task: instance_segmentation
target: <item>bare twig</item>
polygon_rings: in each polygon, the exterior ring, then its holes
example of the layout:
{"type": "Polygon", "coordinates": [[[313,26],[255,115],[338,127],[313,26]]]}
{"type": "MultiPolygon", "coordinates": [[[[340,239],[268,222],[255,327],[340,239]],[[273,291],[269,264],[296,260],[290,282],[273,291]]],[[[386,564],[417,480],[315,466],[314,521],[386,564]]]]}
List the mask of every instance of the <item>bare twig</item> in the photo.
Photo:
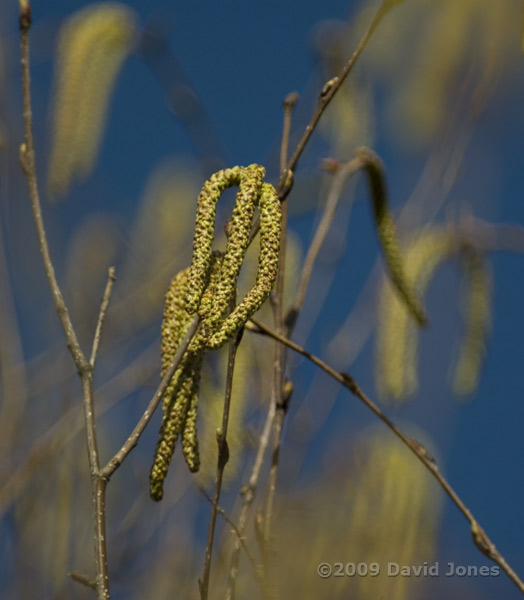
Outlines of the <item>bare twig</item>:
{"type": "MultiPolygon", "coordinates": [[[[283,424],[287,408],[287,402],[282,401],[282,390],[285,356],[285,348],[280,344],[276,344],[275,351],[271,396],[270,402],[275,405],[275,415],[273,423],[273,444],[264,519],[263,536],[263,548],[264,564],[267,575],[270,576],[269,560],[271,528],[279,466],[279,458],[283,424]]],[[[287,202],[283,202],[282,207],[282,233],[280,242],[279,267],[275,289],[271,297],[275,327],[277,331],[284,333],[283,304],[283,297],[286,263],[285,263],[287,239],[287,202]]],[[[288,146],[291,123],[292,113],[298,99],[298,94],[291,94],[286,97],[283,106],[283,128],[280,157],[281,177],[286,177],[286,166],[288,158],[288,146]]]]}
{"type": "Polygon", "coordinates": [[[257,565],[254,558],[246,545],[244,537],[241,534],[238,528],[232,519],[220,505],[216,505],[214,501],[202,487],[198,486],[200,491],[211,504],[216,506],[217,513],[230,525],[233,532],[234,532],[252,567],[257,581],[263,590],[265,584],[261,569],[263,568],[262,565],[257,565]]]}
{"type": "MultiPolygon", "coordinates": [[[[211,510],[208,529],[208,534],[202,578],[199,582],[200,594],[201,600],[207,600],[209,588],[209,582],[211,570],[211,563],[216,521],[220,498],[224,471],[229,458],[229,449],[227,439],[227,435],[232,391],[234,370],[237,350],[243,334],[243,327],[229,343],[229,347],[224,402],[221,428],[217,432],[216,436],[218,448],[217,466],[214,493],[211,510]]],[[[240,541],[241,537],[239,534],[238,538],[240,541]]],[[[232,304],[234,307],[234,300],[232,304]]]]}
{"type": "MultiPolygon", "coordinates": [[[[242,504],[238,524],[238,531],[242,537],[246,526],[248,513],[254,498],[266,452],[269,445],[270,436],[275,413],[275,403],[270,402],[264,426],[258,444],[256,456],[248,483],[242,487],[242,504]]],[[[234,600],[235,596],[235,585],[238,572],[241,545],[237,538],[231,560],[230,571],[228,581],[228,585],[225,596],[226,600],[234,600]]]]}
{"type": "Polygon", "coordinates": [[[68,576],[73,580],[83,585],[92,589],[96,590],[96,581],[92,580],[89,576],[82,572],[78,571],[73,571],[68,573],[68,576]]]}
{"type": "MultiPolygon", "coordinates": [[[[82,417],[82,405],[74,405],[69,408],[47,431],[34,441],[28,454],[15,471],[10,474],[0,489],[0,516],[4,513],[20,494],[30,478],[38,469],[42,462],[48,459],[50,455],[63,451],[75,436],[83,430],[84,424],[82,417]]],[[[153,349],[156,356],[158,351],[156,343],[147,349],[115,376],[96,390],[96,396],[102,400],[97,407],[97,415],[100,416],[109,410],[123,397],[141,385],[151,375],[152,369],[144,366],[144,362],[151,355],[153,349]]]]}
{"type": "Polygon", "coordinates": [[[308,250],[303,266],[297,290],[293,304],[286,316],[286,324],[288,327],[288,337],[293,328],[297,318],[302,308],[307,290],[311,277],[314,265],[321,247],[333,221],[343,188],[348,178],[362,166],[362,162],[360,158],[355,158],[350,161],[338,169],[333,179],[332,184],[326,202],[322,216],[308,250]]]}
{"type": "Polygon", "coordinates": [[[345,387],[368,407],[415,455],[433,476],[460,511],[470,523],[474,542],[482,553],[499,565],[521,592],[524,593],[524,583],[497,550],[494,544],[481,527],[470,511],[440,471],[435,461],[421,444],[404,434],[360,388],[352,376],[346,373],[336,371],[320,359],[292,341],[253,318],[250,322],[255,325],[254,330],[248,322],[246,328],[271,337],[308,359],[345,387]]]}
{"type": "Polygon", "coordinates": [[[377,11],[369,27],[361,39],[357,47],[350,58],[341,71],[339,75],[326,82],[322,89],[314,112],[300,139],[294,152],[287,164],[286,170],[281,175],[277,190],[280,194],[286,190],[286,177],[288,171],[294,172],[298,162],[306,146],[322,115],[342,84],[353,68],[357,60],[361,54],[379,23],[391,7],[388,8],[389,0],[385,0],[377,11]]]}
{"type": "Polygon", "coordinates": [[[280,158],[280,169],[282,175],[285,171],[288,158],[288,151],[291,126],[291,119],[294,108],[299,100],[299,96],[297,92],[289,93],[284,100],[283,107],[284,116],[282,137],[281,141],[280,158]]]}
{"type": "Polygon", "coordinates": [[[108,270],[108,278],[105,290],[103,295],[93,342],[91,355],[89,363],[93,369],[94,367],[100,342],[102,328],[111,295],[112,289],[116,278],[115,273],[115,269],[112,265],[108,270]]]}
{"type": "Polygon", "coordinates": [[[169,368],[166,372],[159,386],[145,411],[132,432],[118,452],[112,457],[104,468],[100,472],[100,476],[108,480],[137,444],[140,437],[148,424],[164,394],[198,327],[200,318],[196,316],[190,325],[176,352],[172,362],[169,368]]]}
{"type": "MultiPolygon", "coordinates": [[[[352,55],[339,74],[325,83],[321,90],[315,110],[285,168],[281,168],[280,177],[276,187],[281,202],[285,201],[293,186],[293,179],[297,164],[306,147],[309,140],[325,110],[353,68],[376,28],[384,16],[394,6],[395,2],[390,0],[384,0],[382,4],[377,11],[370,26],[364,34],[352,55]]],[[[261,224],[258,219],[253,225],[250,236],[250,244],[256,235],[261,224]]]]}
{"type": "Polygon", "coordinates": [[[68,348],[71,354],[82,382],[84,414],[86,429],[89,465],[92,483],[94,523],[94,537],[96,572],[96,587],[99,600],[109,600],[110,595],[107,568],[107,555],[105,525],[105,493],[106,481],[99,475],[99,457],[96,436],[92,381],[92,366],[87,360],[81,349],[58,283],[51,258],[44,225],[39,195],[36,171],[31,98],[31,87],[29,57],[29,35],[31,23],[31,8],[28,0],[20,0],[20,18],[23,109],[25,140],[20,149],[21,166],[28,184],[31,206],[44,267],[57,313],[64,331],[68,348]]]}
{"type": "Polygon", "coordinates": [[[25,135],[25,140],[20,149],[20,160],[22,169],[27,180],[32,211],[45,272],[57,312],[66,337],[68,349],[71,353],[78,371],[86,371],[90,368],[81,349],[58,283],[51,258],[42,214],[36,174],[31,98],[31,86],[29,56],[29,34],[31,22],[31,9],[28,0],[20,3],[21,62],[22,72],[23,111],[25,135]]]}

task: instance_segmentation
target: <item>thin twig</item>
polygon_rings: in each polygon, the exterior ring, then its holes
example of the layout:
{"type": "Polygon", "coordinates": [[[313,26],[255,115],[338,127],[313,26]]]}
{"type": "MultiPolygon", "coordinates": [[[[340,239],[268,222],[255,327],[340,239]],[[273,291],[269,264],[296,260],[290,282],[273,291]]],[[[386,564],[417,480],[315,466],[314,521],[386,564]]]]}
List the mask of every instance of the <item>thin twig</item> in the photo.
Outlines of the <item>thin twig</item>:
{"type": "Polygon", "coordinates": [[[115,267],[111,266],[108,270],[108,278],[105,290],[103,295],[93,342],[91,355],[89,363],[93,369],[94,367],[100,342],[102,328],[105,317],[110,299],[113,286],[116,278],[115,273],[115,267]]]}
{"type": "Polygon", "coordinates": [[[288,151],[291,126],[291,119],[294,108],[299,100],[299,96],[297,92],[289,93],[284,100],[283,107],[283,114],[284,118],[280,152],[280,167],[281,175],[283,174],[286,168],[288,157],[288,151]]]}
{"type": "MultiPolygon", "coordinates": [[[[52,454],[57,454],[63,451],[75,436],[79,434],[85,427],[82,415],[83,405],[72,405],[45,433],[33,442],[31,449],[25,459],[7,479],[0,489],[0,517],[16,500],[29,480],[43,462],[49,459],[52,454]]],[[[97,413],[99,417],[108,411],[120,400],[143,383],[150,377],[152,372],[151,368],[144,368],[144,362],[151,354],[153,348],[156,356],[158,350],[156,343],[142,353],[114,377],[96,389],[96,397],[102,399],[97,408],[97,413]]]]}
{"type": "MultiPolygon", "coordinates": [[[[242,537],[246,526],[248,513],[254,498],[266,452],[269,445],[270,436],[275,413],[275,403],[270,401],[266,418],[257,449],[257,451],[248,484],[243,486],[242,491],[242,504],[238,521],[238,531],[242,537]]],[[[238,572],[241,545],[237,539],[231,559],[230,570],[228,581],[228,585],[225,596],[226,600],[234,600],[235,596],[235,585],[238,572]]]]}
{"type": "Polygon", "coordinates": [[[89,370],[89,366],[81,349],[59,286],[50,254],[42,214],[36,174],[31,95],[29,36],[31,21],[31,9],[28,0],[20,3],[21,62],[22,72],[23,114],[25,136],[25,141],[20,148],[20,160],[22,169],[27,180],[32,211],[36,229],[39,247],[41,253],[45,271],[57,313],[65,334],[68,348],[71,353],[78,371],[84,371],[89,370]]]}
{"type": "Polygon", "coordinates": [[[92,366],[87,360],[81,349],[57,280],[50,254],[43,219],[39,195],[36,171],[31,96],[29,37],[31,22],[31,8],[28,0],[20,0],[21,58],[24,126],[25,132],[25,141],[20,148],[20,159],[22,168],[28,184],[31,206],[44,267],[57,313],[64,331],[68,348],[71,354],[82,382],[84,413],[89,463],[92,485],[96,579],[96,589],[99,600],[109,600],[110,594],[107,567],[107,556],[105,522],[105,496],[106,480],[100,477],[99,468],[99,458],[96,435],[92,382],[92,366]]]}
{"type": "Polygon", "coordinates": [[[293,154],[289,160],[286,169],[281,175],[277,190],[280,194],[286,190],[286,176],[287,172],[294,172],[298,162],[306,146],[322,115],[342,84],[353,68],[376,28],[382,19],[389,10],[386,6],[387,0],[379,7],[376,13],[371,24],[361,39],[357,47],[350,58],[341,71],[339,75],[326,82],[321,91],[316,108],[293,154]]]}
{"type": "MultiPolygon", "coordinates": [[[[233,338],[229,343],[228,359],[222,419],[222,424],[216,435],[218,450],[217,465],[214,494],[212,501],[211,511],[209,520],[208,533],[202,577],[199,581],[200,596],[202,600],[207,600],[209,588],[209,582],[211,570],[211,562],[217,515],[225,467],[229,459],[229,450],[227,437],[235,363],[237,350],[243,334],[243,327],[233,338]]],[[[234,299],[231,304],[234,306],[234,299]]]]}
{"type": "MultiPolygon", "coordinates": [[[[269,560],[271,528],[278,475],[280,449],[283,424],[288,405],[282,401],[282,390],[285,356],[285,348],[280,344],[276,344],[270,402],[275,405],[275,415],[273,423],[273,443],[264,518],[263,537],[263,549],[264,565],[267,576],[270,576],[269,560]]],[[[286,263],[285,263],[287,239],[287,202],[282,202],[282,232],[280,241],[279,266],[275,290],[271,297],[275,329],[284,334],[283,303],[283,297],[286,263]]],[[[285,177],[288,157],[288,150],[291,121],[293,110],[298,100],[298,95],[294,93],[287,96],[283,104],[283,127],[280,158],[281,177],[285,177]]]]}
{"type": "Polygon", "coordinates": [[[234,532],[252,567],[257,581],[263,590],[265,584],[263,576],[261,572],[262,565],[257,565],[253,556],[246,545],[244,537],[241,534],[238,528],[232,519],[220,505],[215,505],[214,501],[202,487],[198,486],[198,489],[211,504],[216,506],[217,513],[230,525],[233,532],[234,532]]]}
{"type": "Polygon", "coordinates": [[[68,576],[73,580],[81,584],[94,590],[96,590],[96,581],[92,580],[89,576],[82,572],[78,571],[73,571],[68,573],[68,576]]]}
{"type": "Polygon", "coordinates": [[[342,166],[338,169],[333,179],[331,187],[327,198],[322,216],[308,250],[303,266],[297,290],[293,304],[286,317],[286,323],[288,327],[288,337],[293,328],[297,318],[302,308],[311,277],[314,265],[322,245],[332,224],[339,202],[343,188],[348,178],[362,166],[362,162],[360,158],[354,158],[342,166]]]}
{"type": "MultiPolygon", "coordinates": [[[[293,186],[294,173],[299,160],[309,140],[325,110],[353,68],[376,28],[384,16],[393,6],[388,0],[384,1],[377,11],[368,29],[364,34],[352,55],[339,74],[325,83],[321,90],[315,110],[285,168],[281,170],[280,176],[276,189],[282,203],[286,200],[293,186]]],[[[250,244],[259,231],[260,223],[258,219],[253,225],[250,235],[250,244]]]]}
{"type": "Polygon", "coordinates": [[[200,319],[197,315],[190,325],[176,352],[172,362],[169,368],[166,372],[159,386],[145,411],[132,432],[120,449],[108,462],[104,468],[100,471],[100,476],[108,480],[137,444],[140,437],[148,424],[164,394],[198,327],[200,319]]]}
{"type": "Polygon", "coordinates": [[[249,325],[245,328],[269,336],[305,357],[319,367],[345,387],[368,407],[415,455],[439,483],[442,488],[465,517],[470,523],[474,542],[481,552],[500,566],[522,593],[524,593],[524,583],[497,550],[494,544],[479,524],[470,511],[440,471],[435,461],[421,444],[404,434],[360,388],[352,376],[346,373],[336,371],[320,359],[297,344],[286,338],[252,317],[251,322],[255,326],[254,330],[249,325]]]}

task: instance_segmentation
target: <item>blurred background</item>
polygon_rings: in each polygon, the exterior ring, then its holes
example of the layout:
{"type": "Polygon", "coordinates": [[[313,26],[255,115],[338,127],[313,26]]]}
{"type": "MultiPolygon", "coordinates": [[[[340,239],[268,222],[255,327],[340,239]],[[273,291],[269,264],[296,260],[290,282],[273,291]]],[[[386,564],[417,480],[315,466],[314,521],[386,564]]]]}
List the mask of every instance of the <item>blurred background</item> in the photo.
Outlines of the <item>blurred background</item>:
{"type": "MultiPolygon", "coordinates": [[[[517,0],[405,0],[384,17],[350,76],[323,117],[298,166],[290,203],[285,302],[292,302],[308,250],[335,177],[324,168],[327,157],[345,164],[362,144],[374,148],[385,164],[392,209],[407,253],[419,240],[448,240],[409,262],[424,291],[430,326],[417,334],[393,310],[363,176],[356,173],[343,189],[333,224],[318,256],[293,339],[339,370],[348,371],[397,424],[425,447],[512,567],[524,577],[524,487],[522,431],[523,289],[524,212],[522,175],[524,71],[522,48],[522,3],[517,0]]],[[[79,0],[56,0],[51,4],[34,2],[31,50],[36,157],[46,226],[55,268],[83,348],[89,350],[109,265],[115,265],[117,279],[103,333],[95,380],[98,439],[103,464],[116,452],[137,422],[160,381],[160,330],[164,296],[172,276],[190,262],[196,198],[204,180],[223,166],[265,164],[268,180],[277,183],[283,99],[294,90],[301,96],[293,115],[290,149],[294,148],[313,111],[322,85],[340,71],[371,21],[379,3],[371,1],[183,3],[137,0],[109,7],[123,17],[106,32],[85,36],[84,46],[67,46],[81,20],[106,14],[100,4],[72,22],[69,17],[90,4],[79,0]]],[[[284,427],[272,541],[273,583],[279,596],[313,598],[464,599],[517,598],[521,595],[505,575],[447,577],[448,563],[479,568],[491,564],[473,545],[468,523],[413,456],[354,397],[302,358],[289,354],[285,373],[295,386],[284,427]],[[380,564],[381,576],[319,578],[316,567],[321,562],[380,564]],[[409,565],[439,564],[439,577],[386,577],[387,562],[409,565]]],[[[23,138],[17,1],[0,4],[0,586],[3,598],[90,598],[94,593],[66,577],[76,569],[92,575],[93,555],[90,484],[81,411],[81,390],[44,277],[25,184],[18,162],[18,148],[23,138]]],[[[177,449],[160,504],[149,499],[148,478],[160,420],[159,412],[108,487],[107,509],[109,570],[114,599],[198,597],[210,506],[198,486],[212,493],[215,464],[215,431],[220,421],[225,355],[219,350],[205,364],[199,424],[203,469],[191,477],[177,449]]],[[[241,486],[248,481],[269,400],[274,343],[247,332],[239,350],[230,437],[231,453],[221,505],[235,522],[239,515],[241,486]]],[[[210,597],[223,598],[235,539],[230,525],[218,519],[210,597]]],[[[266,459],[246,532],[246,544],[255,563],[261,561],[254,517],[266,504],[268,463],[266,459]]],[[[236,597],[261,596],[252,565],[242,551],[236,597]]],[[[257,251],[253,247],[242,273],[242,287],[251,287],[257,251]]],[[[224,223],[230,213],[233,195],[219,204],[217,223],[224,223]]],[[[265,308],[259,318],[271,324],[271,311],[265,308]]]]}

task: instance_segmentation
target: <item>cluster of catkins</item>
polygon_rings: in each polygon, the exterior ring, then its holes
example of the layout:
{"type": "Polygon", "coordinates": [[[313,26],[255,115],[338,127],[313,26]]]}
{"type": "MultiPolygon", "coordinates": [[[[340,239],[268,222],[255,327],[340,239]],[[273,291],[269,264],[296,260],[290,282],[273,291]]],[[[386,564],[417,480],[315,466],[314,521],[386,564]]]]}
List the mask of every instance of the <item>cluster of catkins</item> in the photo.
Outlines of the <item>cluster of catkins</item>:
{"type": "Polygon", "coordinates": [[[150,494],[155,501],[163,497],[163,485],[178,437],[182,437],[182,447],[185,459],[192,473],[199,470],[198,441],[196,427],[200,377],[203,359],[206,351],[218,348],[237,333],[268,297],[277,276],[281,225],[280,201],[273,186],[263,182],[266,170],[258,164],[221,170],[205,183],[199,196],[194,237],[192,265],[174,277],[167,293],[162,328],[162,375],[167,371],[191,322],[198,315],[199,325],[164,395],[163,402],[163,415],[159,438],[150,475],[150,494]],[[248,245],[256,206],[260,214],[260,248],[255,285],[230,312],[231,300],[234,296],[238,277],[248,245]],[[216,205],[223,192],[231,186],[239,186],[228,232],[225,252],[213,251],[216,205]]]}

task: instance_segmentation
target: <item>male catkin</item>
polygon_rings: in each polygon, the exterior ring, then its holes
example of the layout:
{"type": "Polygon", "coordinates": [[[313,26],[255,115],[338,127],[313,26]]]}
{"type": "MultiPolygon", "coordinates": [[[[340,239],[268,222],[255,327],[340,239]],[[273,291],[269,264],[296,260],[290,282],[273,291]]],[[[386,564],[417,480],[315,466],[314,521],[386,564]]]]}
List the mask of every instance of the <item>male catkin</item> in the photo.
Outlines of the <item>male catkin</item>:
{"type": "Polygon", "coordinates": [[[116,79],[124,61],[132,51],[137,35],[136,17],[134,12],[125,5],[115,2],[94,4],[76,12],[65,24],[61,30],[58,45],[53,121],[53,139],[48,178],[50,192],[61,197],[66,194],[74,177],[86,177],[90,172],[97,154],[104,127],[109,102],[116,79]]]}
{"type": "Polygon", "coordinates": [[[401,252],[398,244],[395,224],[388,206],[387,193],[382,163],[376,154],[367,148],[362,147],[357,150],[356,156],[360,158],[367,177],[371,193],[374,217],[378,235],[391,278],[399,294],[420,326],[427,325],[427,317],[424,309],[414,289],[412,282],[406,275],[401,252]]]}
{"type": "Polygon", "coordinates": [[[182,338],[195,313],[201,318],[198,328],[164,395],[162,423],[150,477],[150,494],[155,501],[163,497],[163,485],[174,450],[177,438],[181,435],[184,457],[192,473],[198,471],[200,464],[197,434],[197,411],[201,372],[204,356],[207,350],[218,348],[239,331],[268,297],[277,276],[281,228],[280,200],[273,186],[263,182],[265,170],[259,164],[222,170],[215,174],[205,183],[199,196],[195,228],[192,265],[180,272],[173,280],[167,294],[162,327],[162,368],[164,373],[171,363],[182,338]],[[254,286],[229,314],[231,300],[235,296],[237,281],[248,245],[254,212],[258,206],[260,214],[260,245],[257,276],[254,286]],[[239,187],[230,224],[225,252],[221,253],[212,250],[217,202],[223,192],[232,185],[239,187]]]}

